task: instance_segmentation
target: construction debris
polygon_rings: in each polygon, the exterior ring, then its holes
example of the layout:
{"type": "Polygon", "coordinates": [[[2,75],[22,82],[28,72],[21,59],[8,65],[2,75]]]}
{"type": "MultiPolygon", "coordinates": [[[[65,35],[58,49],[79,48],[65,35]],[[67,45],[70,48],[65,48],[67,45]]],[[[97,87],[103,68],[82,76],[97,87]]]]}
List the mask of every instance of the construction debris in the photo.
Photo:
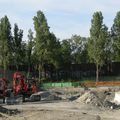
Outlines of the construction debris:
{"type": "Polygon", "coordinates": [[[13,115],[15,115],[20,112],[16,109],[8,109],[1,106],[0,107],[0,113],[1,115],[6,114],[10,116],[13,115]]]}
{"type": "Polygon", "coordinates": [[[0,114],[1,118],[5,120],[17,120],[15,119],[22,120],[31,120],[35,119],[46,120],[50,120],[54,119],[59,120],[80,120],[114,120],[112,119],[117,120],[119,117],[120,105],[118,105],[114,102],[115,94],[115,93],[119,91],[113,91],[113,89],[103,88],[91,88],[87,90],[86,90],[79,88],[62,88],[60,89],[56,88],[48,90],[39,92],[34,94],[36,96],[41,96],[41,101],[37,102],[33,102],[27,101],[24,103],[20,103],[19,101],[23,100],[22,99],[22,97],[18,99],[14,99],[20,104],[8,105],[4,104],[0,109],[1,109],[0,114]],[[16,114],[20,112],[20,114],[16,114]]]}
{"type": "Polygon", "coordinates": [[[31,96],[31,100],[33,97],[34,96],[40,96],[41,98],[39,99],[47,101],[59,100],[62,100],[62,98],[58,96],[55,92],[51,91],[44,91],[36,93],[31,96]]]}
{"type": "Polygon", "coordinates": [[[108,94],[108,93],[107,91],[107,95],[105,91],[106,97],[105,99],[101,99],[98,95],[97,92],[93,91],[95,92],[91,91],[86,91],[85,93],[76,100],[76,102],[81,103],[88,104],[96,106],[101,107],[112,109],[120,109],[120,105],[116,104],[113,100],[113,102],[110,100],[107,99],[110,98],[110,95],[114,96],[112,94],[108,94]]]}
{"type": "Polygon", "coordinates": [[[89,104],[97,106],[101,106],[102,108],[103,103],[102,102],[99,98],[94,92],[88,91],[86,92],[76,100],[76,102],[81,103],[89,104]]]}

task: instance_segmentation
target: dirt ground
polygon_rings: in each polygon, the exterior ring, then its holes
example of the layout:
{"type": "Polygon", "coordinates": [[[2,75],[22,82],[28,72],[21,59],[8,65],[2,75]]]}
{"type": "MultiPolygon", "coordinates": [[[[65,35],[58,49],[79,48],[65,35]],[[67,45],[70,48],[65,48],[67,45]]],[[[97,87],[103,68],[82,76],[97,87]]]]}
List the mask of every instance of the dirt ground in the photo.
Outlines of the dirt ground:
{"type": "MultiPolygon", "coordinates": [[[[56,92],[64,99],[60,100],[54,100],[35,102],[28,102],[20,104],[14,105],[2,105],[4,108],[13,110],[17,109],[19,112],[11,115],[7,114],[2,114],[1,112],[0,120],[120,120],[120,109],[112,109],[103,107],[99,107],[94,105],[76,102],[78,96],[80,97],[82,93],[83,95],[84,90],[80,88],[73,88],[69,89],[67,88],[65,89],[52,89],[52,91],[56,92]]],[[[105,99],[103,94],[109,88],[98,88],[94,91],[98,92],[101,99],[105,99]]],[[[114,90],[112,89],[114,91],[117,89],[115,88],[114,90]]],[[[51,91],[50,89],[49,91],[51,91]]]]}

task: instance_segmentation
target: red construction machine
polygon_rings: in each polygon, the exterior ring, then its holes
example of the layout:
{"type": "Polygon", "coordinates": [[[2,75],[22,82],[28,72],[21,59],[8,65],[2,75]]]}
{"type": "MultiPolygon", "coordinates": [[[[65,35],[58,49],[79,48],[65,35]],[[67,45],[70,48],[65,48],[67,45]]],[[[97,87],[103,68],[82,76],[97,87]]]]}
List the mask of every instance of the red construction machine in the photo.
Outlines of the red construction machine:
{"type": "Polygon", "coordinates": [[[41,99],[40,95],[35,95],[34,94],[38,92],[38,88],[35,80],[33,79],[29,79],[25,78],[25,77],[22,73],[18,72],[15,72],[13,75],[13,92],[15,96],[22,95],[23,97],[23,101],[25,101],[25,98],[30,98],[31,95],[33,95],[35,96],[33,98],[32,96],[32,101],[39,101],[41,99]]]}

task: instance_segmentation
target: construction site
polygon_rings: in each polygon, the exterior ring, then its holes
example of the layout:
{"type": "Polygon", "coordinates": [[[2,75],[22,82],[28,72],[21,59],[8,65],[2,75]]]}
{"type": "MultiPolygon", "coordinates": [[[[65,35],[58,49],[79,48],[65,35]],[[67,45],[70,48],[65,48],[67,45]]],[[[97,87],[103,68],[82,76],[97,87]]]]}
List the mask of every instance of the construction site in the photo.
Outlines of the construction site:
{"type": "MultiPolygon", "coordinates": [[[[27,94],[22,93],[18,95],[18,93],[10,94],[10,96],[6,96],[5,99],[4,104],[1,98],[0,109],[0,120],[69,120],[119,120],[120,106],[120,87],[118,86],[113,86],[107,85],[109,86],[103,85],[104,86],[99,85],[92,87],[80,87],[82,86],[76,87],[57,87],[45,89],[41,89],[41,90],[31,94],[30,99],[26,97],[23,101],[23,96],[27,94]],[[39,96],[39,99],[37,98],[35,96],[39,96]]],[[[14,92],[18,92],[19,91],[14,91],[14,88],[13,90],[14,92]]],[[[24,78],[20,78],[19,80],[23,79],[24,78]]],[[[19,86],[22,83],[20,82],[19,86]]],[[[16,77],[18,76],[13,76],[16,77]]]]}
{"type": "Polygon", "coordinates": [[[120,0],[67,0],[0,0],[0,120],[120,120],[120,0]]]}

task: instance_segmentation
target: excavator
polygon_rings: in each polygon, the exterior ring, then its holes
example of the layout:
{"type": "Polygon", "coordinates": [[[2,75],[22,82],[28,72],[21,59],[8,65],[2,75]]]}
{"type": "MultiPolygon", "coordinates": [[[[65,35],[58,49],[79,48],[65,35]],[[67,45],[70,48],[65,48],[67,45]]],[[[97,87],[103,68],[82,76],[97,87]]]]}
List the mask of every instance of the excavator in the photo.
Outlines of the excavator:
{"type": "Polygon", "coordinates": [[[26,100],[26,99],[30,101],[39,101],[41,100],[41,96],[39,94],[35,94],[39,91],[37,85],[37,84],[35,79],[31,79],[30,77],[30,79],[26,78],[25,77],[21,72],[15,72],[12,77],[13,81],[12,79],[12,84],[10,88],[8,90],[6,80],[5,78],[0,78],[0,99],[3,99],[3,103],[5,103],[5,101],[12,101],[11,98],[15,100],[14,101],[20,97],[22,97],[22,102],[25,102],[26,100]]]}
{"type": "Polygon", "coordinates": [[[23,101],[24,103],[26,98],[30,98],[30,101],[40,101],[41,100],[41,96],[39,95],[34,94],[38,92],[38,88],[36,82],[36,80],[34,79],[29,79],[25,78],[25,76],[20,72],[15,72],[13,75],[13,84],[12,88],[13,86],[12,91],[15,97],[16,96],[22,95],[23,101]]]}

